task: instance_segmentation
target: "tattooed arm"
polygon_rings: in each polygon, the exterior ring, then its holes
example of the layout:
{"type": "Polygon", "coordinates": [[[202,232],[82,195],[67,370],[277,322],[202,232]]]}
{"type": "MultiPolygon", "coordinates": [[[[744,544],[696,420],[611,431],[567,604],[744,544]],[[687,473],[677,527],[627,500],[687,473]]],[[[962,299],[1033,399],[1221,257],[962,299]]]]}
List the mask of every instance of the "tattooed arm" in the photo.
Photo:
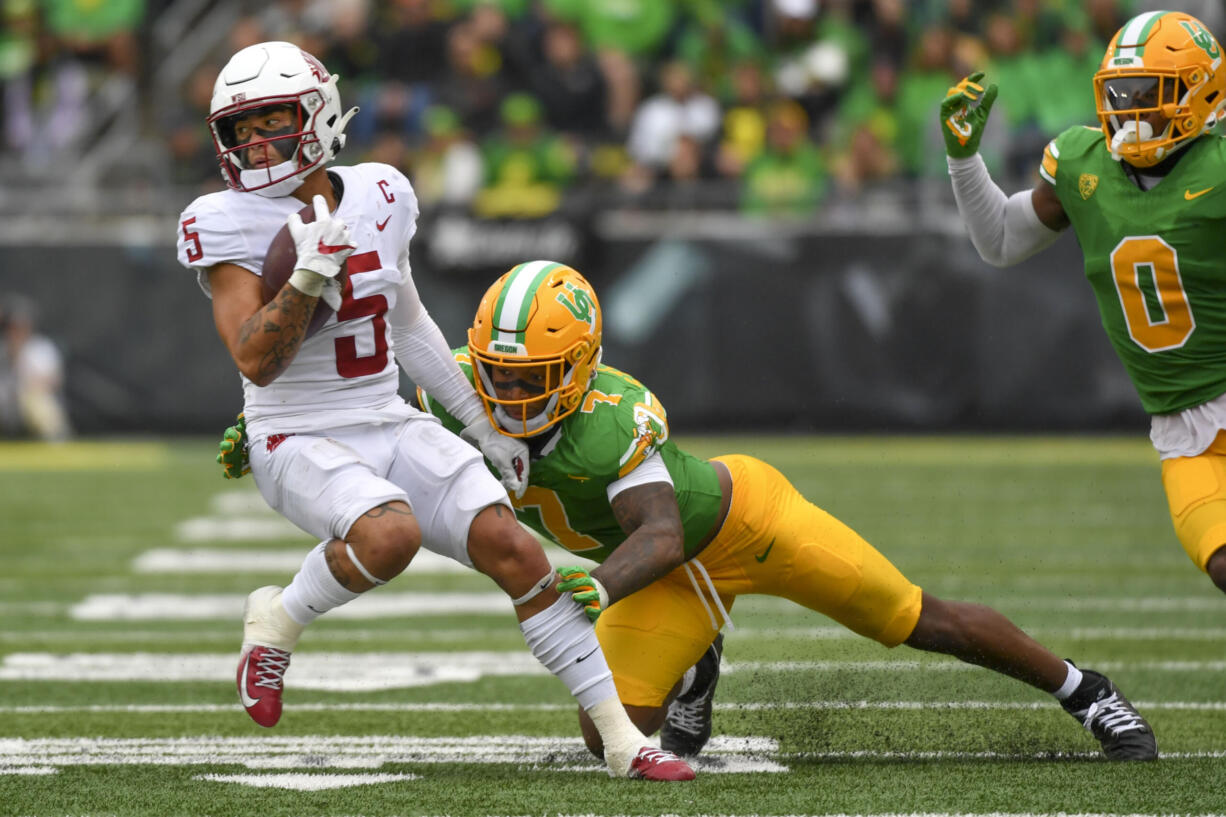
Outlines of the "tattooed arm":
{"type": "Polygon", "coordinates": [[[305,336],[318,297],[309,296],[287,283],[267,305],[263,303],[260,277],[234,264],[222,263],[211,267],[208,274],[216,329],[242,374],[259,386],[267,386],[286,370],[297,353],[305,336]]]}
{"type": "Polygon", "coordinates": [[[603,563],[591,572],[607,589],[610,604],[631,594],[670,572],[684,561],[684,534],[673,486],[665,482],[651,482],[626,489],[613,498],[611,506],[618,521],[628,536],[603,563]]]}

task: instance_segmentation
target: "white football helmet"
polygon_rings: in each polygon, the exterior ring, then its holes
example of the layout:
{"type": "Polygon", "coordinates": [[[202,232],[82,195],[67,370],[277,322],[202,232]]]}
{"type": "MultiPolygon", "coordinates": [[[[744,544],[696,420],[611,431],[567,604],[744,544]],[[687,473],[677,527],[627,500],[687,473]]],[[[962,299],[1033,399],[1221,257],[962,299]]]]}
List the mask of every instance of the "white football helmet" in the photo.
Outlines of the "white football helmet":
{"type": "Polygon", "coordinates": [[[309,173],[331,161],[345,144],[344,127],[358,109],[354,108],[343,114],[336,84],[338,77],[330,74],[318,59],[291,43],[275,41],[249,46],[234,54],[216,79],[208,120],[224,179],[231,188],[270,197],[289,195],[309,173]],[[235,134],[235,120],[271,108],[289,108],[294,124],[272,132],[255,129],[255,138],[240,143],[235,134]],[[268,167],[249,167],[244,158],[249,147],[271,143],[287,161],[268,167]]]}

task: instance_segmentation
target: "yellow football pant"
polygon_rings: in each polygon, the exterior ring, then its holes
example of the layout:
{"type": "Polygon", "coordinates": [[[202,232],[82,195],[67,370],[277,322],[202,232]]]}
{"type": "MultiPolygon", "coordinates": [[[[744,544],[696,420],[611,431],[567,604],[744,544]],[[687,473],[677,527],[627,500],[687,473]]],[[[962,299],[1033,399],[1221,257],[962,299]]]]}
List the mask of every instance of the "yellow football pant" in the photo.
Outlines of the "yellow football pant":
{"type": "Polygon", "coordinates": [[[1226,432],[1221,432],[1209,449],[1197,456],[1162,460],[1162,478],[1175,530],[1184,549],[1195,564],[1204,572],[1211,555],[1226,543],[1226,432]]]}
{"type": "Polygon", "coordinates": [[[730,470],[733,486],[732,503],[721,531],[699,556],[643,589],[609,607],[597,621],[596,630],[624,705],[660,706],[683,673],[699,659],[724,623],[720,605],[730,611],[738,594],[764,594],[786,598],[829,617],[857,633],[891,647],[903,642],[913,631],[920,613],[922,592],[873,547],[843,523],[805,499],[778,470],[759,460],[739,454],[718,457],[730,470]],[[709,583],[695,563],[699,561],[709,577],[709,583]],[[712,586],[720,603],[711,598],[712,586]]]}

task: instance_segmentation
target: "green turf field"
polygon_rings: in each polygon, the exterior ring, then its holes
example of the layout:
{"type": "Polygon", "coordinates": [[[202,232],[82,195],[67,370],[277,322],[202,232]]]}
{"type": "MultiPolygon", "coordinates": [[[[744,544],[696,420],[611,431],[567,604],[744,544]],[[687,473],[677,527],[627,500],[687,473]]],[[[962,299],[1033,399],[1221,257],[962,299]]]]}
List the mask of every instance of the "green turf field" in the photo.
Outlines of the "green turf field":
{"type": "Polygon", "coordinates": [[[1226,601],[1184,556],[1170,528],[1154,453],[1140,432],[1133,438],[706,438],[681,441],[700,453],[751,452],[777,465],[810,498],[859,530],[915,581],[937,595],[992,604],[1058,653],[1110,674],[1154,726],[1164,758],[1153,764],[1113,764],[1098,759],[1096,742],[1045,695],[991,673],[901,647],[891,651],[850,635],[826,619],[772,598],[742,598],[732,611],[712,740],[694,783],[667,785],[610,779],[580,745],[570,696],[529,657],[506,602],[487,579],[424,558],[393,583],[314,624],[302,640],[287,678],[286,715],[274,730],[258,728],[240,709],[233,683],[242,599],[257,585],[286,582],[312,541],[268,512],[250,480],[226,482],[215,469],[213,440],[0,446],[0,815],[537,815],[1226,814],[1226,601]]]}

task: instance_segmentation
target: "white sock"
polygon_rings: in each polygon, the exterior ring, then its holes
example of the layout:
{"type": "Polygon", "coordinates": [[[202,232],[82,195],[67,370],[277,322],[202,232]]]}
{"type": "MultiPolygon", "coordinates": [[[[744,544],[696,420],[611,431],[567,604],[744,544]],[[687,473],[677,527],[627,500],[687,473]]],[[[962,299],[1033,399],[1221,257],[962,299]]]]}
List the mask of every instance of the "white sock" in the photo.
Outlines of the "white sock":
{"type": "Polygon", "coordinates": [[[1064,661],[1068,669],[1068,674],[1062,686],[1052,693],[1058,700],[1063,701],[1070,697],[1073,693],[1080,685],[1083,678],[1083,673],[1070,662],[1064,661]]]}
{"type": "Polygon", "coordinates": [[[328,542],[320,542],[305,558],[299,571],[282,593],[282,603],[290,617],[302,625],[306,625],[327,611],[351,601],[361,595],[345,589],[332,574],[327,564],[325,552],[328,542]]]}
{"type": "Polygon", "coordinates": [[[617,698],[616,687],[592,625],[581,607],[568,596],[563,594],[554,604],[520,623],[525,639],[534,656],[553,674],[561,679],[584,710],[589,710],[596,704],[609,698],[617,698]]]}
{"type": "Polygon", "coordinates": [[[619,699],[613,679],[591,623],[581,607],[564,594],[550,607],[520,623],[526,641],[534,656],[553,674],[563,681],[582,708],[589,714],[603,741],[606,761],[612,774],[623,777],[627,774],[632,760],[642,746],[649,745],[649,741],[631,721],[619,699]]]}

